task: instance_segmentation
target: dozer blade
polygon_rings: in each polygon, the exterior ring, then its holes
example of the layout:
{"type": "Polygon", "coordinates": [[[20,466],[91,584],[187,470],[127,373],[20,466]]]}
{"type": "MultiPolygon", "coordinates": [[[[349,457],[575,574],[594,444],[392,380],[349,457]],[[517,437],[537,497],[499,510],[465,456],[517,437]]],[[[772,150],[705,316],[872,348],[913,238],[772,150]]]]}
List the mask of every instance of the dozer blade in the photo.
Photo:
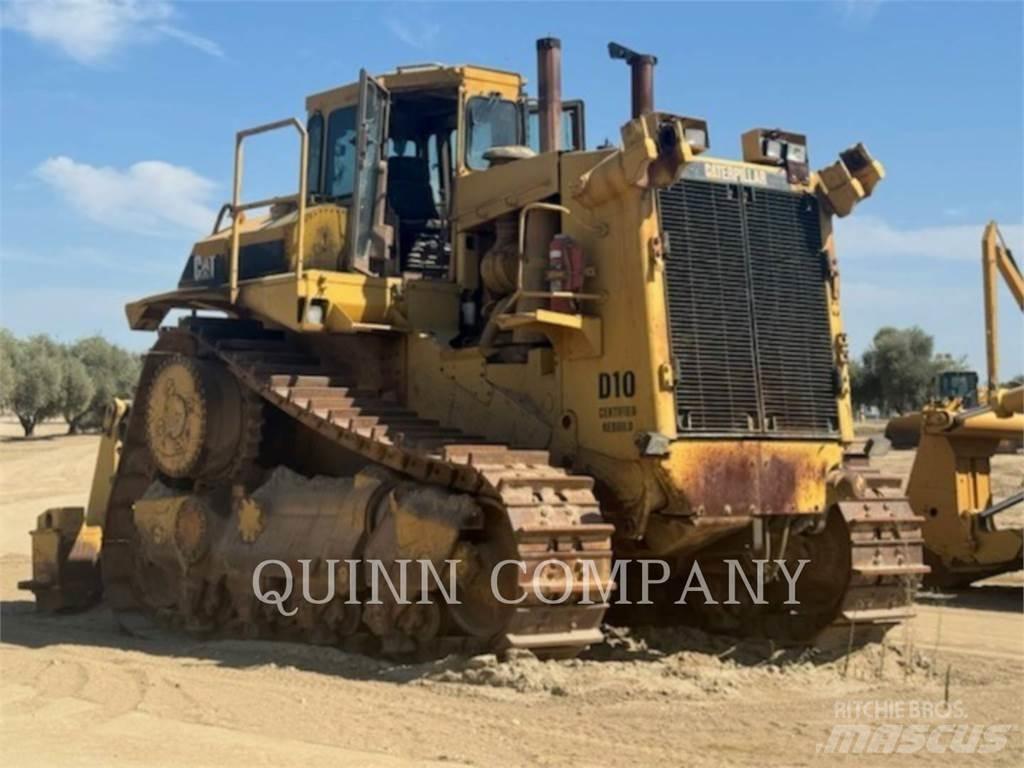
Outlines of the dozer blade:
{"type": "Polygon", "coordinates": [[[45,612],[86,609],[98,602],[101,592],[99,569],[99,558],[102,541],[102,528],[84,524],[84,511],[81,507],[52,508],[38,516],[36,529],[32,531],[32,579],[18,582],[19,589],[32,591],[36,599],[37,610],[45,612]]]}

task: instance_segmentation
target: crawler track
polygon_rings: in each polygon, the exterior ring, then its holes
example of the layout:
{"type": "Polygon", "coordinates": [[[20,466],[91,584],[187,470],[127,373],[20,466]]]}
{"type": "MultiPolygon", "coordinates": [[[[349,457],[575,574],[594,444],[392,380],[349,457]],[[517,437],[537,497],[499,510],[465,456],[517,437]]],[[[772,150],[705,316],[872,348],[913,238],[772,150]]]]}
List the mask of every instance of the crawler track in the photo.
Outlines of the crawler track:
{"type": "MultiPolygon", "coordinates": [[[[416,415],[391,398],[357,389],[352,382],[293,344],[281,333],[253,329],[248,323],[203,322],[188,330],[166,330],[146,361],[137,402],[145,402],[147,383],[161,358],[193,348],[203,357],[220,359],[245,387],[308,428],[349,451],[418,482],[473,496],[481,506],[506,515],[516,556],[526,566],[517,579],[524,600],[508,612],[503,628],[489,641],[492,646],[526,648],[548,656],[569,656],[602,639],[600,623],[607,606],[600,601],[598,589],[607,590],[612,558],[611,543],[612,525],[603,522],[590,477],[570,474],[550,464],[547,451],[519,450],[480,440],[416,415]],[[537,576],[540,590],[530,588],[539,564],[547,560],[563,561],[574,576],[567,584],[564,569],[548,567],[537,576]],[[545,596],[571,593],[569,600],[556,606],[539,600],[538,590],[545,596]],[[579,603],[586,585],[595,603],[579,603]]],[[[129,423],[121,466],[113,492],[107,528],[105,586],[115,604],[132,605],[134,538],[131,506],[155,478],[147,455],[140,415],[135,413],[129,423]]],[[[472,617],[462,616],[462,625],[472,624],[472,617]]]]}
{"type": "Polygon", "coordinates": [[[850,577],[842,597],[839,615],[825,631],[835,637],[875,639],[883,632],[914,615],[914,597],[923,577],[929,570],[924,561],[922,519],[915,515],[907,498],[899,494],[900,478],[867,474],[867,489],[861,498],[840,502],[839,509],[846,527],[850,550],[850,577]]]}
{"type": "MultiPolygon", "coordinates": [[[[879,640],[890,628],[914,616],[914,596],[925,572],[921,519],[914,515],[906,499],[898,495],[898,479],[868,475],[857,498],[839,502],[817,529],[808,529],[792,536],[780,535],[777,525],[769,547],[756,553],[757,560],[785,559],[789,573],[795,573],[800,561],[807,560],[795,590],[796,604],[788,606],[789,588],[777,572],[767,579],[764,605],[754,604],[740,587],[737,602],[697,605],[689,619],[711,631],[743,637],[766,637],[783,644],[809,644],[832,653],[879,640]]],[[[747,572],[753,577],[754,556],[750,550],[750,532],[745,529],[700,555],[700,561],[709,578],[713,595],[727,594],[728,574],[721,565],[728,558],[745,563],[747,572]]]]}
{"type": "MultiPolygon", "coordinates": [[[[486,533],[501,544],[495,548],[526,564],[517,581],[523,601],[513,609],[485,608],[482,613],[461,612],[448,621],[440,648],[459,650],[460,637],[468,648],[524,647],[549,656],[571,656],[602,639],[600,624],[608,606],[597,597],[594,604],[581,602],[585,585],[592,597],[608,592],[613,556],[611,542],[614,526],[603,522],[591,479],[552,466],[546,451],[520,450],[483,440],[417,415],[392,397],[358,388],[353,380],[293,343],[284,335],[244,321],[203,321],[188,328],[164,330],[145,362],[136,402],[145,402],[151,376],[169,355],[184,354],[219,360],[248,391],[337,446],[414,481],[470,496],[506,523],[486,533]],[[535,575],[545,595],[571,594],[570,599],[555,606],[541,601],[532,586],[535,575]],[[574,576],[570,584],[559,567],[536,573],[541,562],[562,560],[574,576]]],[[[859,497],[841,502],[821,532],[796,536],[784,556],[794,565],[797,558],[808,557],[821,566],[804,579],[805,591],[799,611],[781,605],[786,596],[772,595],[772,608],[724,606],[701,612],[697,622],[712,630],[742,636],[770,636],[782,642],[814,643],[826,647],[867,642],[913,614],[913,595],[925,568],[920,523],[891,479],[866,473],[859,497]]],[[[145,442],[143,420],[137,409],[130,421],[106,523],[103,573],[107,597],[115,607],[138,607],[136,548],[132,508],[156,477],[145,442]]],[[[748,553],[749,532],[738,536],[738,549],[702,552],[701,559],[748,553]]]]}

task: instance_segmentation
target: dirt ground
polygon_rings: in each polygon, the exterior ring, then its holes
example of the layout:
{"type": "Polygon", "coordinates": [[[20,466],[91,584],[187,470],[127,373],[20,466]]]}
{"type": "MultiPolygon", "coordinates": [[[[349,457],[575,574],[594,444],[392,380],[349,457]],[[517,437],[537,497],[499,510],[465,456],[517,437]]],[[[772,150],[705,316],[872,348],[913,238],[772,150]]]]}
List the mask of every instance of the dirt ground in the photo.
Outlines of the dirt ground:
{"type": "MultiPolygon", "coordinates": [[[[373,660],[327,648],[240,641],[200,641],[185,635],[120,626],[103,607],[76,616],[46,617],[34,614],[30,595],[15,588],[30,573],[28,528],[45,507],[85,503],[97,437],[59,437],[60,425],[44,425],[38,440],[16,441],[14,424],[0,425],[0,762],[5,766],[248,766],[574,765],[803,766],[814,764],[888,765],[1019,765],[1024,755],[1024,625],[1021,573],[953,594],[921,598],[917,619],[885,640],[839,659],[711,638],[696,632],[610,629],[611,641],[573,662],[540,662],[527,656],[500,663],[490,656],[408,665],[373,660]],[[990,754],[930,753],[926,747],[913,754],[839,755],[821,751],[833,726],[848,724],[1010,726],[1006,746],[990,754]]],[[[994,463],[1002,490],[1021,487],[1024,456],[999,456],[994,463]]],[[[906,472],[913,454],[899,451],[883,459],[886,468],[906,472]]]]}

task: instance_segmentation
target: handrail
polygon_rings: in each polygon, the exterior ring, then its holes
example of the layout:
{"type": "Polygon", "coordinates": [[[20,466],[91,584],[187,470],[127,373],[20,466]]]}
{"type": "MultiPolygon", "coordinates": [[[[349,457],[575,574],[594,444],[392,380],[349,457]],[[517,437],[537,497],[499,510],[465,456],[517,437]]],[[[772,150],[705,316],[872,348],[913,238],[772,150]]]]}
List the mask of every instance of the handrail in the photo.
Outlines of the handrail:
{"type": "Polygon", "coordinates": [[[308,133],[300,121],[293,117],[242,130],[236,133],[234,165],[233,194],[230,209],[232,218],[231,231],[231,245],[229,267],[229,287],[231,303],[236,303],[238,294],[239,249],[240,241],[240,215],[243,211],[279,203],[297,201],[298,212],[297,225],[297,249],[295,265],[296,280],[301,282],[303,267],[304,226],[306,202],[308,195],[306,170],[308,159],[308,133]],[[250,136],[277,130],[289,126],[294,127],[300,136],[299,191],[297,195],[278,196],[247,203],[241,203],[243,155],[243,141],[250,136]]]}
{"type": "Polygon", "coordinates": [[[231,210],[231,203],[227,202],[222,205],[217,214],[211,235],[216,235],[220,229],[220,226],[225,213],[231,210]]]}
{"type": "MultiPolygon", "coordinates": [[[[535,210],[548,210],[572,216],[572,211],[565,206],[553,203],[536,202],[525,205],[520,211],[518,222],[517,266],[516,289],[498,302],[491,314],[480,338],[480,349],[486,353],[491,349],[491,344],[498,331],[498,318],[514,313],[520,299],[527,298],[543,299],[562,298],[577,301],[603,301],[606,297],[601,294],[579,293],[563,291],[541,291],[523,290],[524,274],[526,221],[529,213],[535,210]]],[[[581,224],[602,233],[603,228],[577,219],[581,224]]]]}
{"type": "MultiPolygon", "coordinates": [[[[513,311],[520,298],[561,298],[579,301],[602,301],[605,297],[601,294],[579,293],[563,291],[528,291],[523,289],[524,275],[526,225],[528,214],[534,210],[546,210],[558,212],[569,216],[573,215],[571,210],[565,206],[559,204],[540,202],[534,202],[523,207],[519,213],[517,264],[517,279],[516,288],[508,302],[503,309],[503,313],[509,313],[513,311]]],[[[597,230],[601,228],[579,220],[579,223],[597,230]]]]}

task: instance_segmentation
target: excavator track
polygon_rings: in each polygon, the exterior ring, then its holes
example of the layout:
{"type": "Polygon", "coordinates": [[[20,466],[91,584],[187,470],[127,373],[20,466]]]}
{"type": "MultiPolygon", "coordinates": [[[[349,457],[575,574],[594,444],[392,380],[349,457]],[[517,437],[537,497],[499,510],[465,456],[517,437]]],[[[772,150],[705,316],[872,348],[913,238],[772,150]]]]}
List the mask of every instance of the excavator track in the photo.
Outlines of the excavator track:
{"type": "MultiPolygon", "coordinates": [[[[246,389],[336,445],[417,482],[472,496],[483,507],[502,510],[510,524],[517,559],[523,563],[518,578],[521,599],[491,646],[528,649],[544,656],[571,656],[604,638],[599,627],[607,605],[599,597],[610,589],[612,525],[603,522],[591,479],[551,465],[546,450],[519,450],[484,441],[416,415],[394,399],[359,389],[347,377],[326,367],[319,358],[293,345],[283,333],[252,328],[250,324],[204,320],[189,329],[168,329],[146,361],[137,401],[145,402],[147,380],[159,366],[159,359],[191,343],[201,356],[220,360],[246,389]],[[553,604],[540,598],[568,594],[567,601],[553,604]],[[579,602],[583,594],[597,596],[592,602],[579,602]],[[550,568],[553,559],[569,568],[550,568]],[[533,588],[535,574],[542,589],[533,588]],[[547,561],[542,573],[535,573],[547,561]]],[[[147,453],[140,417],[133,417],[126,434],[125,456],[112,495],[109,537],[113,563],[105,577],[107,588],[128,605],[132,553],[131,506],[156,477],[147,453]]]]}

